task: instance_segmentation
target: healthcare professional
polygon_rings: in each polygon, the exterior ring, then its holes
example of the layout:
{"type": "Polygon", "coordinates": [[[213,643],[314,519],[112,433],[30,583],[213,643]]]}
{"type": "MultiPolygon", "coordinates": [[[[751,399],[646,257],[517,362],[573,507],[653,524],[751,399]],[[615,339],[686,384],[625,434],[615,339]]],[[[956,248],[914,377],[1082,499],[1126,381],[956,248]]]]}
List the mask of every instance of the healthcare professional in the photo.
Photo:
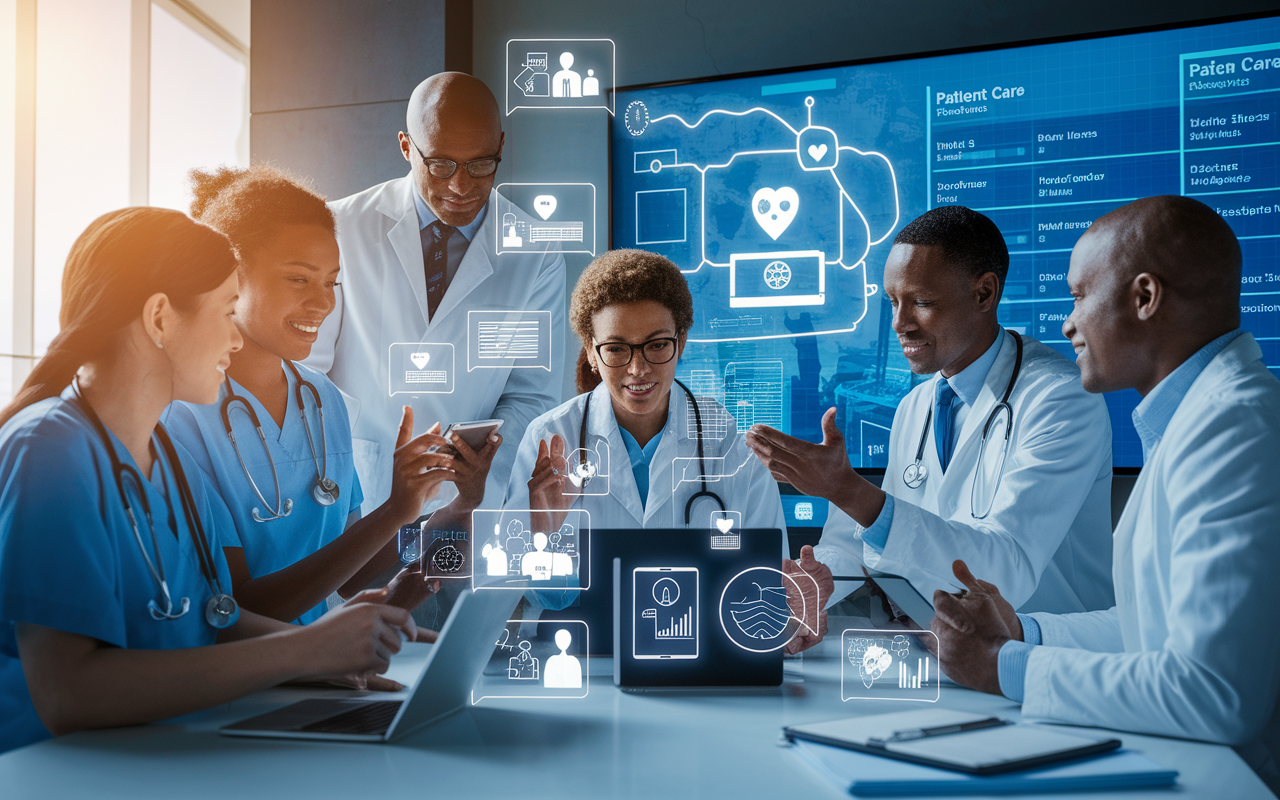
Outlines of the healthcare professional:
{"type": "MultiPolygon", "coordinates": [[[[484,82],[463,73],[442,73],[427,79],[414,90],[408,105],[406,131],[399,134],[399,146],[411,173],[333,203],[344,277],[334,312],[324,321],[307,363],[330,378],[350,400],[355,464],[364,492],[363,512],[368,514],[391,495],[391,467],[402,406],[408,402],[418,418],[447,424],[493,418],[504,419],[503,435],[517,443],[531,420],[559,403],[563,380],[565,265],[562,254],[541,243],[526,253],[496,253],[500,216],[492,212],[497,195],[493,188],[504,141],[498,104],[484,82]],[[473,311],[527,312],[550,319],[548,350],[550,369],[493,367],[470,358],[474,335],[467,327],[473,311]],[[452,393],[391,394],[393,376],[403,387],[406,370],[401,347],[392,365],[392,344],[434,343],[429,371],[450,373],[452,393]]],[[[495,455],[485,494],[487,508],[500,506],[514,455],[509,446],[495,455]]],[[[446,486],[434,503],[451,501],[452,489],[446,486]]]]}
{"type": "MultiPolygon", "coordinates": [[[[235,592],[243,606],[283,621],[313,622],[324,614],[329,595],[352,596],[398,562],[397,536],[400,526],[411,524],[444,480],[466,482],[468,490],[434,515],[431,525],[466,531],[472,507],[456,507],[470,496],[478,504],[495,441],[478,454],[462,443],[458,458],[429,448],[450,447],[435,428],[412,439],[413,415],[407,410],[399,428],[390,499],[362,519],[362,491],[354,468],[347,412],[340,393],[324,375],[297,362],[308,355],[318,327],[333,308],[340,267],[333,218],[323,199],[272,166],[256,165],[251,168],[193,172],[193,217],[227,235],[239,255],[239,293],[235,321],[245,343],[232,357],[215,405],[175,402],[161,419],[177,440],[189,450],[227,505],[236,524],[223,542],[235,592]]],[[[425,598],[438,582],[424,582],[417,572],[418,593],[398,591],[396,604],[413,604],[425,598]]]]}
{"type": "Polygon", "coordinates": [[[232,319],[237,293],[234,253],[226,237],[172,209],[129,208],[99,217],[73,244],[64,272],[60,331],[0,418],[0,751],[81,729],[145,723],[193,712],[290,680],[362,675],[385,670],[404,637],[415,633],[408,611],[368,600],[385,598],[385,592],[364,594],[308,627],[291,626],[238,608],[220,539],[231,523],[224,507],[182,445],[172,442],[158,418],[171,401],[212,402],[241,337],[232,319]]]}
{"type": "Polygon", "coordinates": [[[1111,606],[1110,541],[1111,427],[1103,398],[1083,391],[1078,370],[1068,359],[1033,338],[1000,328],[996,315],[1010,260],[1002,234],[990,219],[965,207],[951,206],[932,209],[906,226],[897,236],[885,266],[884,288],[893,308],[893,328],[914,374],[939,373],[916,387],[901,401],[892,424],[888,462],[881,489],[853,471],[832,409],[823,417],[824,442],[813,445],[757,424],[747,435],[747,442],[782,481],[833,504],[815,556],[839,575],[860,575],[862,567],[906,577],[927,597],[937,588],[953,588],[951,562],[964,557],[1002,585],[1009,600],[1022,610],[1085,611],[1111,606]]]}
{"type": "Polygon", "coordinates": [[[1015,614],[997,586],[975,579],[966,564],[956,563],[954,572],[969,591],[962,598],[939,591],[934,598],[942,668],[957,683],[1022,702],[1022,718],[1200,740],[1232,746],[1274,792],[1280,792],[1280,645],[1274,618],[1280,603],[1280,485],[1275,476],[1280,445],[1280,385],[1252,334],[1240,330],[1241,249],[1230,225],[1211,208],[1191,198],[1163,195],[1133,202],[1097,220],[1073,249],[1067,281],[1076,303],[1062,330],[1075,348],[1085,387],[1093,393],[1135,388],[1143,397],[1132,414],[1146,460],[1114,534],[1116,606],[1084,615],[1015,614]]]}
{"type": "MultiPolygon", "coordinates": [[[[507,509],[586,509],[593,528],[711,528],[713,512],[737,512],[742,527],[779,528],[786,533],[785,518],[776,481],[746,447],[733,424],[719,432],[703,427],[700,436],[694,409],[707,416],[728,414],[717,403],[701,397],[695,405],[674,377],[693,317],[693,304],[686,280],[674,264],[660,255],[638,250],[614,250],[597,257],[583,272],[571,296],[570,321],[584,345],[577,376],[580,395],[532,421],[518,449],[507,494],[507,509]]],[[[547,530],[555,530],[562,520],[542,520],[547,530]]]]}

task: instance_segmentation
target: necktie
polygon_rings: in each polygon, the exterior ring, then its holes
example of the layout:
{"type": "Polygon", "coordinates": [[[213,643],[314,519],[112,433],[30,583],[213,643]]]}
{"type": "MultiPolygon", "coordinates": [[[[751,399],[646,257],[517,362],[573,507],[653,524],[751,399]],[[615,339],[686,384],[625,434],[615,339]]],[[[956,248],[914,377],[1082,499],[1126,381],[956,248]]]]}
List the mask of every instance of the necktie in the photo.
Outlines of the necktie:
{"type": "Polygon", "coordinates": [[[446,282],[448,258],[447,246],[448,240],[454,229],[437,219],[421,231],[423,249],[428,313],[429,320],[433,318],[446,288],[446,282]]]}
{"type": "Polygon", "coordinates": [[[936,384],[935,395],[934,424],[934,437],[941,469],[945,472],[952,454],[952,408],[956,395],[947,380],[940,377],[936,384]]]}

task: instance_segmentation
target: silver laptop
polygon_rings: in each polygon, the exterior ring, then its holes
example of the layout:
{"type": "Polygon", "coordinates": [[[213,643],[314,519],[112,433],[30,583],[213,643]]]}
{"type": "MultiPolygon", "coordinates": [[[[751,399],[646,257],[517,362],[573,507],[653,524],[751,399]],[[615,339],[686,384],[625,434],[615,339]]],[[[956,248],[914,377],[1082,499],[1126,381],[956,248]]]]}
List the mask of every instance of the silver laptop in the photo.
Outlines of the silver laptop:
{"type": "Polygon", "coordinates": [[[381,700],[367,698],[306,700],[221,728],[220,733],[230,736],[380,742],[403,736],[461,710],[469,703],[471,689],[495,650],[495,642],[519,599],[519,593],[492,590],[475,593],[465,589],[458,597],[423,668],[405,699],[381,700]]]}

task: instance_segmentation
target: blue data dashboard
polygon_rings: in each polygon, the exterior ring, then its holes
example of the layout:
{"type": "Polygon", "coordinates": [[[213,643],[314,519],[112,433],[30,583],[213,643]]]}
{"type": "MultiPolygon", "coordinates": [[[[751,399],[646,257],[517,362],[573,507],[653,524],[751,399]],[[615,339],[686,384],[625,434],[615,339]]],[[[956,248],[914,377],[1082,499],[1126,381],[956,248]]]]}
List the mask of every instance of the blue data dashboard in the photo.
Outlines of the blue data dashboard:
{"type": "MultiPolygon", "coordinates": [[[[1243,247],[1242,323],[1259,341],[1270,369],[1280,367],[1280,17],[1241,21],[619,90],[612,128],[612,247],[639,247],[663,254],[682,268],[694,295],[696,320],[678,374],[698,396],[715,397],[732,415],[707,426],[766,424],[818,442],[822,413],[834,405],[855,467],[884,468],[894,412],[903,395],[928,376],[912,375],[891,329],[892,311],[881,287],[884,263],[897,231],[930,208],[959,203],[994,219],[1006,238],[1012,260],[999,311],[1000,323],[1075,357],[1060,328],[1073,306],[1065,280],[1072,246],[1093,220],[1137,197],[1179,193],[1205,201],[1231,223],[1243,247]]],[[[1143,453],[1130,416],[1139,396],[1131,391],[1109,395],[1116,467],[1140,467],[1143,453]]],[[[825,508],[809,517],[803,498],[787,508],[791,525],[820,524],[825,508]]]]}

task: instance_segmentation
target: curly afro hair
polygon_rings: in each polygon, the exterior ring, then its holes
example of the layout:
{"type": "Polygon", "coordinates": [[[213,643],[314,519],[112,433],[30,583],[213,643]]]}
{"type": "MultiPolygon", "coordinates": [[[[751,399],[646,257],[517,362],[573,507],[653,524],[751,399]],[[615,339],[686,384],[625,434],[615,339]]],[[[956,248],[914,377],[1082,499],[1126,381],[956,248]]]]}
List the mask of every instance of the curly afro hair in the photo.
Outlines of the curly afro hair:
{"type": "Polygon", "coordinates": [[[683,335],[692,327],[694,319],[693,300],[686,281],[676,265],[661,255],[637,249],[620,249],[606,252],[591,262],[581,275],[572,294],[569,316],[571,327],[584,344],[578,360],[577,383],[580,392],[590,391],[600,380],[591,372],[586,350],[594,338],[593,317],[601,310],[612,305],[651,301],[661,304],[669,310],[675,323],[677,335],[683,335]]]}
{"type": "Polygon", "coordinates": [[[226,235],[232,242],[238,256],[242,259],[261,244],[271,239],[277,228],[287,225],[314,225],[332,233],[336,231],[335,220],[323,197],[281,169],[267,164],[255,164],[248,168],[219,167],[212,171],[193,170],[189,173],[194,197],[191,207],[191,216],[226,235]]]}

